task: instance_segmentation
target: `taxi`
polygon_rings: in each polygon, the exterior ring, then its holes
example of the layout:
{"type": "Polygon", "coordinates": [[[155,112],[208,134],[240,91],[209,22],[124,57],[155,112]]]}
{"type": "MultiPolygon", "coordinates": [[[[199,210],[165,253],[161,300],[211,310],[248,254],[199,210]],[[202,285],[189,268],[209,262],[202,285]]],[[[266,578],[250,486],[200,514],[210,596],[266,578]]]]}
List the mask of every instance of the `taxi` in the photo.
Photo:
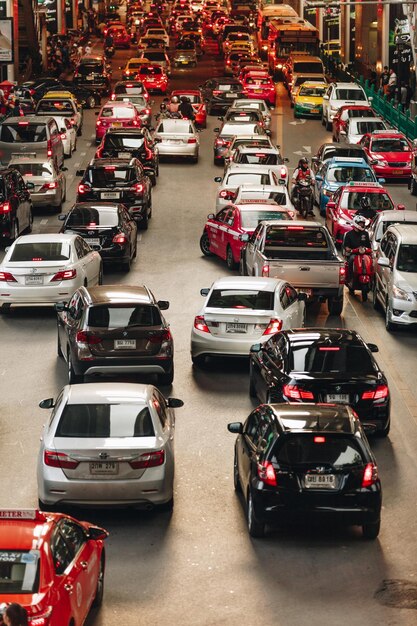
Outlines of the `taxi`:
{"type": "Polygon", "coordinates": [[[122,70],[122,80],[128,80],[132,77],[135,77],[142,66],[150,63],[149,59],[133,57],[128,60],[124,68],[120,67],[118,68],[122,70]]]}
{"type": "Polygon", "coordinates": [[[193,90],[175,90],[171,92],[171,97],[176,96],[180,98],[184,96],[189,98],[194,111],[195,118],[194,121],[195,125],[201,128],[206,128],[207,124],[207,113],[206,106],[203,100],[202,95],[200,90],[193,90]]]}
{"type": "Polygon", "coordinates": [[[399,204],[396,208],[389,193],[380,183],[352,182],[338,189],[327,203],[326,208],[326,225],[336,244],[342,245],[345,234],[351,230],[353,226],[352,220],[356,213],[361,207],[361,199],[365,197],[369,199],[371,208],[378,212],[395,209],[404,210],[404,205],[399,204]]]}
{"type": "Polygon", "coordinates": [[[345,132],[348,120],[353,117],[376,117],[376,114],[370,105],[358,105],[348,104],[340,107],[334,116],[332,122],[332,126],[333,140],[339,142],[340,140],[340,135],[341,131],[345,132]]]}
{"type": "Polygon", "coordinates": [[[384,178],[402,178],[408,181],[411,175],[412,153],[412,144],[403,133],[393,130],[383,130],[365,134],[359,142],[359,145],[363,147],[377,176],[381,176],[384,178]]]}
{"type": "Polygon", "coordinates": [[[108,532],[102,528],[61,513],[51,513],[28,509],[0,510],[0,580],[1,584],[0,603],[19,603],[27,610],[30,626],[62,626],[70,624],[83,625],[92,606],[99,607],[103,599],[105,564],[104,540],[108,537],[108,532]]]}
{"type": "Polygon", "coordinates": [[[70,91],[49,91],[40,99],[36,106],[36,115],[64,116],[68,118],[72,126],[76,128],[78,134],[80,135],[81,133],[83,122],[83,111],[76,98],[70,91]]]}
{"type": "Polygon", "coordinates": [[[294,118],[307,117],[316,117],[321,118],[322,110],[323,97],[326,91],[327,85],[321,82],[306,82],[300,86],[296,93],[292,92],[292,96],[294,99],[294,118]]]}
{"type": "Polygon", "coordinates": [[[276,102],[276,91],[274,82],[267,72],[249,72],[242,80],[243,91],[246,98],[257,99],[261,99],[267,102],[270,106],[274,107],[276,102]]]}
{"type": "Polygon", "coordinates": [[[242,200],[237,204],[228,204],[216,214],[209,214],[200,241],[200,248],[205,256],[215,255],[225,260],[230,270],[236,269],[240,262],[241,250],[244,245],[239,236],[245,233],[252,235],[261,220],[292,220],[295,216],[295,212],[269,199],[250,199],[242,200]]]}
{"type": "Polygon", "coordinates": [[[98,119],[96,123],[96,143],[99,143],[109,128],[142,127],[142,121],[138,109],[131,102],[117,101],[109,101],[101,108],[100,112],[97,112],[98,119]]]}
{"type": "Polygon", "coordinates": [[[149,92],[155,92],[157,91],[165,95],[167,93],[168,81],[168,77],[163,67],[157,64],[148,63],[140,68],[136,76],[137,79],[141,81],[149,92]]]}

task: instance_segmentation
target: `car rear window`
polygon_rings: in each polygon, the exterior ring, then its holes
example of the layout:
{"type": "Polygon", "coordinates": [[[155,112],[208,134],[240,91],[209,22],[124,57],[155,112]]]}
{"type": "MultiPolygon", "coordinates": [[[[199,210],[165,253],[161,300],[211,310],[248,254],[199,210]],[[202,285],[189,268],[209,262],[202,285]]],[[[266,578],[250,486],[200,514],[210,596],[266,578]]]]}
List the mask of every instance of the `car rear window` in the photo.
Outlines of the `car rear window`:
{"type": "Polygon", "coordinates": [[[144,147],[145,140],[143,136],[142,137],[135,135],[136,136],[122,135],[112,135],[111,133],[107,133],[105,136],[104,144],[103,148],[104,150],[112,148],[118,149],[122,148],[128,150],[136,150],[140,149],[144,147]]]}
{"type": "MultiPolygon", "coordinates": [[[[361,121],[356,122],[357,132],[359,134],[371,133],[377,130],[383,130],[386,128],[384,122],[377,120],[373,121],[365,121],[361,122],[361,121]]],[[[353,128],[353,132],[355,132],[354,130],[353,128]]]]}
{"type": "Polygon", "coordinates": [[[39,586],[40,552],[37,550],[24,551],[20,550],[0,550],[0,594],[30,594],[37,593],[39,586]]]}
{"type": "Polygon", "coordinates": [[[47,141],[47,129],[45,123],[34,123],[20,122],[18,123],[4,123],[1,125],[0,138],[0,142],[11,143],[41,143],[47,141]]]}
{"type": "Polygon", "coordinates": [[[24,176],[30,177],[31,176],[49,178],[52,176],[53,172],[52,168],[52,164],[48,163],[14,163],[10,166],[12,167],[20,172],[24,176]]]}
{"type": "Polygon", "coordinates": [[[134,94],[117,94],[114,101],[130,102],[137,106],[138,108],[142,107],[146,108],[147,104],[146,99],[142,96],[134,94]]]}
{"type": "Polygon", "coordinates": [[[370,117],[376,117],[376,115],[373,109],[369,108],[369,110],[367,109],[351,109],[347,111],[347,117],[351,118],[370,117]]]}
{"type": "Polygon", "coordinates": [[[260,115],[257,111],[249,112],[232,111],[228,114],[227,119],[228,121],[247,122],[258,122],[260,119],[260,115]]]}
{"type": "Polygon", "coordinates": [[[287,197],[285,192],[261,191],[244,190],[240,194],[239,199],[242,200],[257,199],[270,200],[274,200],[277,204],[286,206],[287,202],[287,197]]]}
{"type": "Polygon", "coordinates": [[[333,467],[341,467],[362,465],[364,461],[362,454],[356,442],[353,438],[348,438],[341,436],[333,436],[320,433],[320,443],[314,442],[314,435],[308,434],[293,435],[286,437],[283,442],[278,441],[272,452],[272,462],[277,464],[286,466],[309,465],[326,465],[330,464],[333,467]]]}
{"type": "Polygon", "coordinates": [[[128,84],[120,84],[115,86],[114,91],[115,94],[139,94],[139,95],[144,93],[144,89],[143,84],[139,83],[133,84],[134,83],[130,83],[128,84]]]}
{"type": "Polygon", "coordinates": [[[394,209],[393,204],[389,196],[385,192],[379,193],[368,192],[364,191],[358,192],[351,192],[345,191],[342,196],[340,207],[341,209],[358,210],[361,208],[361,199],[365,197],[369,200],[372,209],[378,211],[394,209]]]}
{"type": "Polygon", "coordinates": [[[148,407],[137,403],[133,404],[122,403],[124,404],[85,404],[81,405],[75,404],[66,405],[61,416],[55,435],[57,437],[84,438],[115,438],[138,437],[149,437],[155,435],[151,414],[148,407]]]}
{"type": "Polygon", "coordinates": [[[83,63],[78,66],[77,70],[78,74],[83,75],[81,76],[86,76],[90,74],[102,74],[103,72],[103,65],[100,63],[83,63]]]}
{"type": "Polygon", "coordinates": [[[336,90],[336,99],[340,100],[353,101],[365,101],[366,99],[365,93],[360,89],[344,89],[340,88],[336,90]]]}
{"type": "Polygon", "coordinates": [[[213,290],[207,304],[208,307],[217,308],[247,309],[256,310],[273,310],[274,306],[274,292],[255,290],[229,289],[222,289],[220,290],[213,290]]]}
{"type": "Polygon", "coordinates": [[[220,83],[214,88],[217,90],[222,92],[237,91],[240,86],[241,85],[234,84],[224,83],[220,83]]]}
{"type": "Polygon", "coordinates": [[[270,258],[295,259],[301,256],[306,259],[313,260],[328,260],[331,253],[328,241],[323,229],[294,226],[295,227],[276,227],[272,226],[267,229],[264,251],[265,255],[270,258]]]}
{"type": "Polygon", "coordinates": [[[235,162],[245,164],[268,165],[278,165],[278,158],[277,154],[265,153],[260,152],[258,153],[251,153],[253,154],[244,153],[239,156],[235,162]]]}
{"type": "Polygon", "coordinates": [[[102,208],[90,207],[74,208],[69,215],[65,225],[66,228],[77,227],[87,227],[91,228],[100,227],[110,227],[117,226],[119,221],[118,211],[114,208],[100,207],[102,208]]]}
{"type": "Polygon", "coordinates": [[[72,102],[68,100],[41,100],[38,105],[36,113],[50,113],[53,115],[63,115],[67,114],[71,115],[74,114],[74,106],[72,102]]]}
{"type": "Polygon", "coordinates": [[[123,119],[131,119],[135,117],[135,111],[133,108],[129,108],[125,106],[111,106],[103,108],[101,112],[100,117],[104,118],[123,119]]]}
{"type": "Polygon", "coordinates": [[[125,328],[131,326],[138,326],[147,327],[160,326],[162,323],[161,316],[158,308],[152,305],[139,304],[137,305],[128,304],[124,305],[99,305],[91,307],[88,314],[88,324],[90,327],[106,329],[125,328]]]}
{"type": "Polygon", "coordinates": [[[128,183],[133,182],[136,178],[136,171],[132,168],[124,168],[112,166],[90,169],[87,173],[87,180],[95,187],[101,187],[124,186],[128,183]]]}
{"type": "Polygon", "coordinates": [[[177,120],[175,119],[171,120],[167,119],[156,128],[156,133],[165,133],[163,132],[169,133],[190,134],[194,134],[192,126],[185,120],[177,120]]]}
{"type": "Polygon", "coordinates": [[[327,179],[329,182],[346,183],[350,181],[367,182],[375,182],[375,177],[373,173],[369,168],[346,166],[342,166],[338,167],[329,168],[327,175],[327,179]]]}
{"type": "Polygon", "coordinates": [[[245,184],[266,185],[271,184],[271,182],[269,174],[262,173],[248,172],[243,173],[233,173],[228,175],[227,180],[227,186],[237,187],[240,185],[245,184]]]}
{"type": "Polygon", "coordinates": [[[9,262],[54,261],[62,261],[70,259],[70,244],[67,242],[39,242],[23,243],[24,242],[15,244],[9,262]]]}
{"type": "Polygon", "coordinates": [[[299,61],[294,63],[293,73],[301,73],[320,74],[324,74],[323,64],[320,62],[299,61]]]}
{"type": "Polygon", "coordinates": [[[289,367],[290,371],[301,372],[335,374],[339,373],[343,374],[350,373],[375,373],[376,369],[372,358],[368,350],[362,345],[341,342],[337,345],[328,343],[322,340],[310,340],[306,338],[302,340],[290,341],[291,347],[289,354],[289,367]]]}
{"type": "Polygon", "coordinates": [[[151,61],[165,62],[166,61],[166,57],[164,53],[162,52],[146,51],[146,52],[146,58],[147,58],[151,61]]]}
{"type": "Polygon", "coordinates": [[[255,230],[255,229],[260,221],[277,220],[287,220],[291,218],[286,211],[274,210],[262,210],[256,211],[250,210],[252,211],[241,211],[241,224],[242,228],[251,230],[255,230]]]}
{"type": "Polygon", "coordinates": [[[162,73],[162,68],[158,66],[159,67],[142,67],[139,72],[142,75],[161,75],[162,73]]]}

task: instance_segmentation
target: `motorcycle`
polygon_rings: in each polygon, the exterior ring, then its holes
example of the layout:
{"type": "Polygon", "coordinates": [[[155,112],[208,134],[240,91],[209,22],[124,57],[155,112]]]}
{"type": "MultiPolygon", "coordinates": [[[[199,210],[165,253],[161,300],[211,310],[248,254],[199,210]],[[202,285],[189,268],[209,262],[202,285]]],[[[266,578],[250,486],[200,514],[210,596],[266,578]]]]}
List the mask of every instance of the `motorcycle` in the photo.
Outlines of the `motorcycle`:
{"type": "Polygon", "coordinates": [[[309,213],[313,211],[313,194],[312,183],[311,178],[307,177],[306,179],[302,179],[297,182],[296,192],[294,195],[294,202],[296,210],[300,214],[303,219],[307,219],[309,213]]]}
{"type": "Polygon", "coordinates": [[[373,286],[374,276],[374,268],[371,249],[361,246],[361,247],[353,249],[351,253],[355,255],[353,262],[352,274],[350,276],[348,261],[346,261],[345,270],[346,279],[345,283],[352,295],[358,290],[361,291],[362,299],[363,303],[367,301],[368,295],[373,286]]]}
{"type": "Polygon", "coordinates": [[[104,48],[104,54],[106,58],[110,58],[114,56],[115,50],[114,46],[108,46],[104,48]]]}

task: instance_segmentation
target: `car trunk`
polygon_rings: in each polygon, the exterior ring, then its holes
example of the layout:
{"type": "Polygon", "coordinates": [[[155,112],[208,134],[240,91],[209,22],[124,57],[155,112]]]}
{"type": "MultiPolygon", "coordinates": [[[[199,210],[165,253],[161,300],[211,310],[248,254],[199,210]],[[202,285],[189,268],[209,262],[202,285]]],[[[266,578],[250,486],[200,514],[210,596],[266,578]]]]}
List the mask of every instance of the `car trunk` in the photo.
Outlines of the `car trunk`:
{"type": "Polygon", "coordinates": [[[7,264],[7,269],[14,277],[19,285],[34,286],[45,286],[49,285],[56,286],[62,281],[55,281],[51,282],[53,277],[59,272],[66,270],[70,263],[69,259],[64,261],[51,261],[37,262],[35,267],[34,262],[12,262],[7,264]]]}
{"type": "Polygon", "coordinates": [[[158,354],[161,350],[162,343],[166,337],[166,331],[159,326],[138,326],[130,325],[125,327],[108,329],[89,327],[89,331],[94,338],[100,338],[100,342],[94,343],[95,339],[89,342],[89,347],[94,358],[110,358],[108,357],[123,358],[152,357],[158,354]]]}
{"type": "Polygon", "coordinates": [[[356,375],[345,372],[341,372],[333,372],[318,373],[312,372],[305,374],[290,373],[292,379],[289,385],[294,385],[298,388],[303,390],[312,392],[314,398],[303,398],[307,401],[312,401],[320,403],[350,404],[355,406],[362,402],[369,403],[369,400],[362,400],[362,394],[375,390],[379,380],[377,374],[360,374],[356,375]]]}
{"type": "Polygon", "coordinates": [[[227,338],[232,338],[236,336],[259,338],[267,327],[274,315],[272,311],[258,310],[245,310],[233,308],[228,309],[220,308],[211,308],[205,310],[204,317],[205,321],[210,330],[211,334],[216,337],[227,338]]]}
{"type": "Polygon", "coordinates": [[[103,248],[109,248],[112,244],[114,236],[118,233],[120,229],[118,225],[111,226],[94,226],[88,225],[86,226],[76,226],[74,227],[70,226],[66,228],[66,233],[71,232],[80,235],[90,246],[99,245],[103,248]]]}

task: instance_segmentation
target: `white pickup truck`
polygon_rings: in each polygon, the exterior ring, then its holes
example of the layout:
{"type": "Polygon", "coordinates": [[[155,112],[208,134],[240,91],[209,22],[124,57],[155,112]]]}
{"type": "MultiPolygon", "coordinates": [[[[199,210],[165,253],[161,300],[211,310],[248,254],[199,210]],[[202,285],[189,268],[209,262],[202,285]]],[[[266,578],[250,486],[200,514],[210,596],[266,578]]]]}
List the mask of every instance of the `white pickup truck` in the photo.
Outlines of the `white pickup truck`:
{"type": "Polygon", "coordinates": [[[343,308],[343,296],[345,273],[345,263],[338,253],[326,227],[317,222],[271,221],[260,222],[252,235],[244,234],[240,235],[241,240],[246,242],[241,252],[240,274],[252,276],[266,276],[288,280],[299,292],[305,292],[308,300],[327,300],[329,315],[340,315],[343,308]]]}

